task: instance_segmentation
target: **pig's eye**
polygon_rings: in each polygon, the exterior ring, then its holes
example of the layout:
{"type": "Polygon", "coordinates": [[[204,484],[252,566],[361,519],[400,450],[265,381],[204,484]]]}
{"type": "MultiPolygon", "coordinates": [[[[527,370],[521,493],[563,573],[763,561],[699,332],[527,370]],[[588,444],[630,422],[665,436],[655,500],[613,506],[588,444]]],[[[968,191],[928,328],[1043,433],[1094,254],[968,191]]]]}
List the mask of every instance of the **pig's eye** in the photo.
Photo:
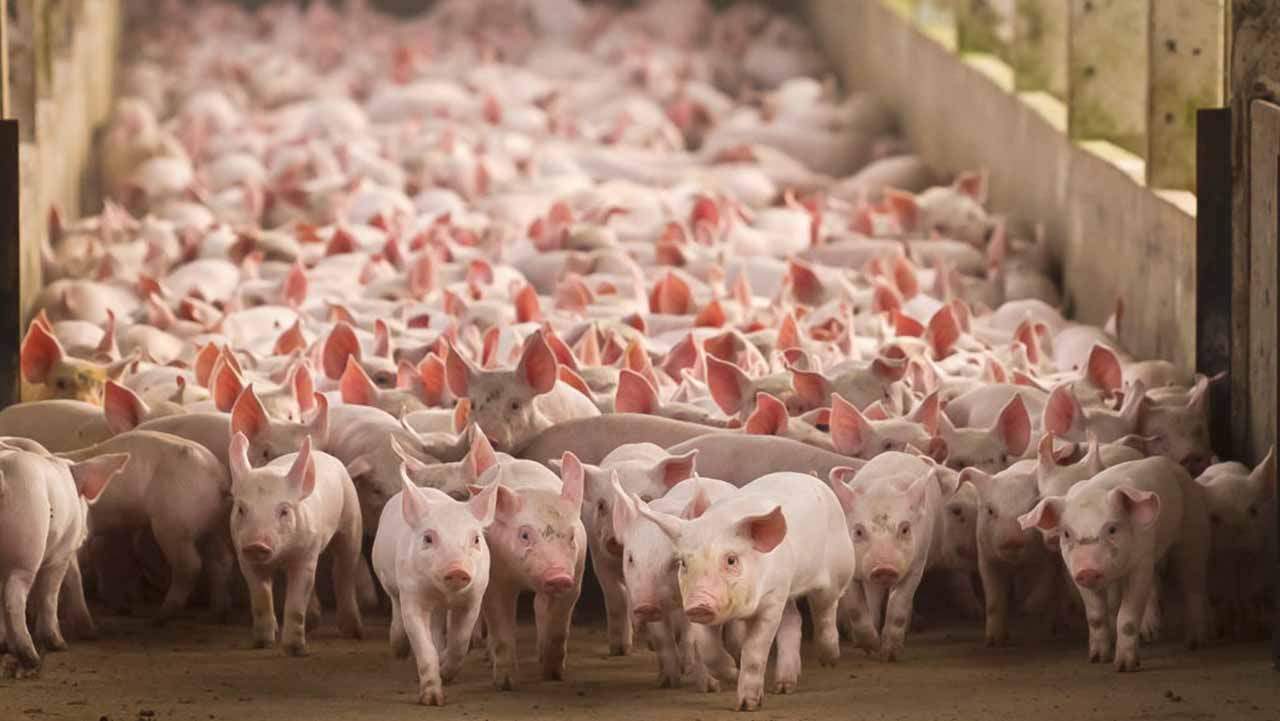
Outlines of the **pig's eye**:
{"type": "Polygon", "coordinates": [[[1250,505],[1247,510],[1248,514],[1252,518],[1256,518],[1258,514],[1258,510],[1257,510],[1256,506],[1250,505]]]}
{"type": "Polygon", "coordinates": [[[1210,520],[1213,525],[1220,525],[1221,521],[1220,517],[1216,514],[1210,514],[1210,520]]]}
{"type": "Polygon", "coordinates": [[[882,450],[886,452],[892,450],[892,441],[885,441],[882,445],[882,450]]]}
{"type": "Polygon", "coordinates": [[[1107,532],[1109,536],[1115,536],[1118,532],[1118,527],[1116,524],[1112,524],[1107,527],[1107,532]]]}
{"type": "Polygon", "coordinates": [[[635,562],[632,554],[628,553],[626,559],[627,564],[634,567],[635,562]]]}
{"type": "Polygon", "coordinates": [[[1071,538],[1071,534],[1070,531],[1063,531],[1062,536],[1064,540],[1068,540],[1068,542],[1071,538]]]}
{"type": "Polygon", "coordinates": [[[55,383],[55,387],[60,390],[65,390],[70,386],[65,379],[58,379],[55,383]]]}
{"type": "Polygon", "coordinates": [[[737,555],[733,553],[728,553],[725,558],[725,564],[728,568],[733,569],[737,568],[739,563],[739,559],[737,555]]]}
{"type": "Polygon", "coordinates": [[[425,547],[430,547],[434,545],[435,541],[435,535],[432,531],[427,531],[422,534],[422,545],[425,547]]]}
{"type": "Polygon", "coordinates": [[[999,457],[998,462],[1001,467],[1006,467],[1009,462],[1009,458],[1008,454],[1001,453],[999,457]]]}
{"type": "Polygon", "coordinates": [[[862,540],[865,536],[865,530],[861,525],[857,525],[854,530],[854,540],[862,540]]]}
{"type": "Polygon", "coordinates": [[[481,537],[478,533],[473,535],[472,541],[472,545],[478,547],[481,542],[481,537]]]}
{"type": "Polygon", "coordinates": [[[236,512],[238,516],[242,517],[247,514],[246,507],[241,503],[237,503],[235,507],[236,512]]]}
{"type": "Polygon", "coordinates": [[[533,530],[526,526],[520,529],[519,534],[519,540],[525,544],[532,544],[533,540],[533,530]]]}
{"type": "Polygon", "coordinates": [[[511,411],[516,412],[520,410],[521,405],[519,401],[512,401],[509,405],[511,411]]]}
{"type": "Polygon", "coordinates": [[[949,509],[950,514],[958,519],[962,519],[963,515],[962,508],[954,507],[949,509]]]}
{"type": "Polygon", "coordinates": [[[290,511],[290,507],[286,505],[282,505],[277,508],[276,515],[279,520],[284,520],[289,517],[290,511]]]}
{"type": "Polygon", "coordinates": [[[271,453],[269,449],[264,448],[260,454],[260,458],[265,462],[271,460],[271,453]]]}
{"type": "Polygon", "coordinates": [[[997,515],[995,510],[993,506],[988,505],[986,510],[990,517],[994,517],[997,515]]]}
{"type": "Polygon", "coordinates": [[[899,533],[902,537],[906,537],[910,535],[911,531],[911,524],[905,521],[900,524],[899,529],[899,533]]]}
{"type": "Polygon", "coordinates": [[[597,502],[597,508],[600,513],[605,513],[608,509],[605,500],[602,499],[597,502]]]}

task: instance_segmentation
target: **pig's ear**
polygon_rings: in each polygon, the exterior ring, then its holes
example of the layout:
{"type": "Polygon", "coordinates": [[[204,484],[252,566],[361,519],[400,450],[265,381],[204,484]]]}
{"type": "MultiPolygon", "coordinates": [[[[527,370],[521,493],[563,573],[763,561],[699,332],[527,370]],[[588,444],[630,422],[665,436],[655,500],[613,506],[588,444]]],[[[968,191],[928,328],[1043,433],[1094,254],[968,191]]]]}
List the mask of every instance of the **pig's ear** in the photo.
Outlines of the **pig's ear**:
{"type": "Polygon", "coordinates": [[[939,435],[930,438],[927,451],[927,456],[938,463],[944,463],[949,455],[949,448],[946,440],[939,435]]]}
{"type": "Polygon", "coordinates": [[[1072,390],[1072,386],[1069,382],[1056,386],[1049,396],[1044,409],[1042,423],[1044,430],[1060,436],[1067,436],[1083,421],[1084,411],[1072,390]]]}
{"type": "Polygon", "coordinates": [[[953,352],[955,344],[961,336],[962,332],[951,305],[945,305],[930,318],[926,332],[926,336],[935,359],[941,359],[947,357],[953,352]]]}
{"type": "Polygon", "coordinates": [[[470,448],[465,459],[466,467],[472,478],[477,480],[487,471],[498,464],[497,456],[486,435],[477,428],[473,434],[470,448]]]}
{"type": "Polygon", "coordinates": [[[622,538],[639,515],[636,505],[637,501],[627,493],[621,485],[616,471],[611,471],[610,482],[615,501],[611,510],[615,536],[622,538]]]}
{"type": "Polygon", "coordinates": [[[91,506],[98,500],[112,478],[125,469],[131,457],[129,453],[114,453],[97,456],[79,463],[72,464],[69,468],[79,493],[91,506]]]}
{"type": "Polygon", "coordinates": [[[1103,345],[1095,344],[1092,348],[1086,364],[1085,377],[1091,383],[1109,393],[1113,393],[1122,389],[1123,376],[1119,359],[1113,350],[1103,345]]]}
{"type": "Polygon", "coordinates": [[[203,387],[208,388],[213,380],[212,375],[221,354],[219,349],[212,341],[202,347],[196,355],[193,365],[197,383],[203,387]]]}
{"type": "Polygon", "coordinates": [[[760,553],[769,553],[782,543],[787,533],[787,522],[781,506],[776,506],[767,513],[760,515],[747,516],[738,523],[739,532],[752,543],[753,548],[760,553]]]}
{"type": "Polygon", "coordinates": [[[1105,470],[1105,465],[1101,453],[1099,441],[1095,434],[1090,433],[1088,450],[1083,460],[1090,475],[1095,476],[1105,470]]]}
{"type": "Polygon", "coordinates": [[[684,526],[686,522],[682,519],[666,513],[652,511],[648,503],[641,501],[636,504],[640,515],[652,522],[674,543],[678,543],[682,535],[684,526]]]}
{"type": "Polygon", "coordinates": [[[959,481],[961,485],[968,483],[974,487],[980,497],[985,498],[989,497],[995,480],[994,477],[977,468],[972,467],[968,467],[960,472],[959,481]]]}
{"type": "Polygon", "coordinates": [[[1207,413],[1209,381],[1206,377],[1200,376],[1192,390],[1187,404],[1187,408],[1196,413],[1202,415],[1207,413]]]}
{"type": "Polygon", "coordinates": [[[249,441],[243,432],[233,432],[229,445],[228,456],[232,480],[242,478],[253,469],[248,459],[249,441]]]}
{"type": "Polygon", "coordinates": [[[1130,486],[1120,486],[1108,492],[1108,500],[1112,507],[1124,513],[1140,528],[1146,528],[1152,525],[1158,518],[1161,504],[1159,496],[1152,492],[1138,490],[1130,486]]]}
{"type": "Polygon", "coordinates": [[[938,470],[934,468],[914,481],[907,489],[906,495],[910,509],[918,515],[924,512],[929,485],[941,488],[937,479],[938,470]]]}
{"type": "Polygon", "coordinates": [[[843,455],[855,456],[862,452],[874,434],[874,430],[869,423],[855,407],[838,394],[832,393],[831,399],[830,432],[833,444],[837,452],[843,455]]]}
{"type": "Polygon", "coordinates": [[[699,451],[695,449],[680,455],[669,456],[656,464],[651,473],[657,479],[668,489],[695,475],[696,459],[699,451]]]}
{"type": "Polygon", "coordinates": [[[411,479],[403,463],[399,468],[399,472],[402,483],[401,501],[403,518],[410,528],[416,528],[427,516],[429,512],[429,505],[425,495],[411,479]]]}
{"type": "Polygon", "coordinates": [[[32,323],[22,343],[20,353],[20,364],[24,380],[32,384],[43,384],[52,367],[62,362],[64,355],[63,349],[55,337],[40,324],[32,323]]]}
{"type": "Polygon", "coordinates": [[[286,482],[288,486],[297,496],[298,501],[305,500],[314,491],[316,483],[316,469],[312,451],[312,442],[310,436],[305,436],[294,461],[286,475],[286,482]]]}
{"type": "Polygon", "coordinates": [[[985,172],[965,172],[956,177],[952,187],[958,192],[970,197],[979,204],[985,204],[987,199],[987,178],[985,172]]]}
{"type": "Polygon", "coordinates": [[[558,378],[556,359],[539,331],[534,334],[526,345],[516,369],[517,376],[532,389],[536,395],[542,395],[554,389],[558,378]]]}
{"type": "Polygon", "coordinates": [[[585,469],[575,454],[570,451],[566,451],[561,458],[561,472],[562,486],[561,499],[576,509],[580,509],[585,491],[585,469]]]}
{"type": "MultiPolygon", "coordinates": [[[[399,440],[393,435],[389,438],[391,451],[400,459],[410,474],[424,470],[429,466],[425,463],[405,449],[399,440]]],[[[371,471],[371,465],[364,454],[355,459],[354,463],[360,462],[362,458],[371,471]]],[[[358,474],[349,466],[348,471],[353,476],[358,474]]]]}
{"type": "Polygon", "coordinates": [[[1013,398],[1007,403],[1001,412],[992,431],[1002,442],[1004,446],[1011,456],[1018,457],[1024,455],[1030,444],[1031,423],[1029,415],[1021,395],[1016,393],[1013,398]]]}
{"type": "Polygon", "coordinates": [[[340,379],[346,367],[348,358],[354,356],[358,362],[361,358],[361,349],[358,339],[352,326],[345,322],[341,321],[334,325],[324,343],[322,351],[322,367],[326,377],[335,381],[340,379]]]}
{"type": "Polygon", "coordinates": [[[219,411],[226,412],[231,410],[244,390],[244,386],[240,377],[232,366],[225,362],[216,364],[212,382],[212,394],[215,406],[219,411]]]}
{"type": "Polygon", "coordinates": [[[651,415],[656,413],[660,405],[658,394],[649,381],[637,372],[624,368],[619,373],[618,381],[615,393],[615,413],[634,413],[651,415]]]}
{"type": "Polygon", "coordinates": [[[315,402],[315,411],[311,419],[307,424],[308,437],[314,440],[319,446],[323,447],[327,445],[329,434],[329,405],[327,397],[317,392],[314,396],[315,402]]]}
{"type": "Polygon", "coordinates": [[[738,414],[746,402],[751,385],[751,381],[737,365],[719,359],[709,354],[705,357],[707,385],[713,400],[726,415],[733,416],[738,414]]]}
{"type": "Polygon", "coordinates": [[[702,485],[698,485],[689,501],[681,511],[680,518],[686,520],[694,520],[701,517],[707,510],[710,506],[712,502],[706,490],[702,485]]]}
{"type": "Polygon", "coordinates": [[[107,380],[105,385],[104,394],[104,413],[108,426],[113,433],[118,434],[131,430],[145,420],[150,410],[143,400],[130,389],[111,380],[107,380]]]}
{"type": "Polygon", "coordinates": [[[1051,532],[1058,528],[1061,523],[1063,510],[1065,502],[1063,498],[1055,496],[1051,496],[1042,499],[1032,510],[1018,518],[1018,523],[1023,530],[1037,528],[1043,531],[1051,532]]]}
{"type": "Polygon", "coordinates": [[[919,208],[915,196],[910,193],[890,188],[884,190],[884,200],[890,212],[896,219],[902,230],[909,232],[915,230],[919,223],[919,208]]]}
{"type": "Polygon", "coordinates": [[[882,381],[887,383],[900,381],[905,377],[907,369],[907,362],[905,359],[893,358],[889,358],[882,356],[874,359],[871,364],[871,372],[882,381]]]}
{"type": "Polygon", "coordinates": [[[939,394],[935,391],[926,396],[921,403],[912,413],[911,420],[922,425],[931,436],[937,436],[940,412],[940,405],[939,394]]]}
{"type": "Polygon", "coordinates": [[[379,389],[357,361],[354,356],[348,356],[345,369],[341,376],[339,387],[343,402],[347,404],[369,406],[374,405],[377,399],[379,389]]]}
{"type": "Polygon", "coordinates": [[[1150,402],[1146,394],[1147,389],[1144,382],[1139,379],[1135,379],[1126,392],[1119,411],[1120,416],[1128,426],[1129,431],[1137,428],[1150,402]]]}
{"type": "Polygon", "coordinates": [[[801,370],[791,366],[792,380],[792,386],[798,396],[808,405],[814,407],[820,407],[826,404],[831,393],[830,382],[819,372],[801,370]]]}
{"type": "MultiPolygon", "coordinates": [[[[490,485],[497,486],[495,509],[495,519],[509,520],[515,516],[522,510],[524,502],[521,496],[507,487],[502,485],[498,481],[490,485]]],[[[474,489],[472,494],[478,494],[474,489]]]]}
{"type": "Polygon", "coordinates": [[[960,474],[954,470],[941,466],[934,466],[934,476],[942,495],[942,500],[944,503],[949,500],[958,492],[961,485],[960,474]]]}
{"type": "Polygon", "coordinates": [[[305,413],[314,409],[315,405],[314,397],[315,393],[314,381],[309,363],[302,359],[295,365],[290,377],[290,381],[295,399],[301,411],[305,413]]]}
{"type": "Polygon", "coordinates": [[[440,357],[433,353],[429,353],[417,366],[417,371],[422,381],[424,389],[424,399],[428,406],[442,406],[447,385],[445,366],[440,357]]]}
{"type": "Polygon", "coordinates": [[[1042,436],[1037,449],[1037,473],[1039,479],[1043,479],[1057,468],[1057,462],[1054,447],[1054,443],[1055,435],[1051,432],[1046,432],[1042,436]]]}
{"type": "Polygon", "coordinates": [[[1264,459],[1249,475],[1250,482],[1255,488],[1260,501],[1269,501],[1276,493],[1277,481],[1275,459],[1275,449],[1273,445],[1264,459]]]}
{"type": "Polygon", "coordinates": [[[757,392],[756,397],[756,408],[749,416],[744,426],[745,433],[755,435],[784,435],[788,429],[789,417],[785,405],[773,395],[765,392],[757,392]]]}
{"type": "Polygon", "coordinates": [[[261,403],[253,388],[251,383],[240,393],[231,410],[231,430],[233,434],[240,433],[251,439],[259,436],[269,428],[270,422],[265,409],[261,403]]]}
{"type": "Polygon", "coordinates": [[[474,517],[478,520],[482,527],[488,527],[495,520],[497,509],[498,493],[501,486],[498,484],[491,484],[475,495],[467,502],[470,510],[474,517]]]}
{"type": "Polygon", "coordinates": [[[857,495],[856,491],[848,486],[848,481],[852,479],[856,472],[852,467],[839,466],[831,469],[828,481],[839,502],[841,507],[846,514],[853,510],[857,495]]]}
{"type": "Polygon", "coordinates": [[[295,262],[290,268],[284,280],[282,288],[282,295],[287,304],[294,308],[298,308],[305,302],[308,291],[308,279],[301,262],[295,262]]]}
{"type": "Polygon", "coordinates": [[[538,297],[532,285],[526,283],[513,300],[516,316],[517,323],[534,322],[542,320],[543,316],[538,297]]]}

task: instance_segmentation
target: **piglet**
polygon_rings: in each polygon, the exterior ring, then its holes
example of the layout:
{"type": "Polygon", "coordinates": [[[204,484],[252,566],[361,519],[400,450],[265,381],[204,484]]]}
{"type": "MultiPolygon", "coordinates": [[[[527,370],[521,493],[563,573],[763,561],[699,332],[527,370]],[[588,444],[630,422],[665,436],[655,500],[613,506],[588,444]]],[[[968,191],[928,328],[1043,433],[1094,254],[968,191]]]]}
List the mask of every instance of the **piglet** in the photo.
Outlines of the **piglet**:
{"type": "Polygon", "coordinates": [[[801,619],[794,600],[806,597],[813,618],[820,663],[833,666],[839,657],[837,606],[854,573],[854,554],[836,496],[814,476],[785,472],[762,476],[707,509],[695,519],[680,519],[639,504],[640,514],[658,526],[672,542],[679,565],[678,578],[685,614],[693,623],[716,627],[738,619],[746,623],[746,635],[741,647],[736,709],[757,711],[763,704],[765,667],[775,638],[778,650],[774,689],[783,694],[794,690],[799,679],[801,619]]]}
{"type": "Polygon", "coordinates": [[[418,664],[419,702],[425,705],[444,705],[443,683],[455,678],[467,653],[489,579],[490,556],[483,532],[494,519],[497,487],[492,485],[466,502],[460,502],[433,488],[419,488],[401,468],[402,490],[384,506],[372,552],[374,570],[392,604],[390,639],[394,654],[402,658],[412,651],[418,664]],[[445,646],[443,663],[439,657],[439,646],[445,646]]]}
{"type": "Polygon", "coordinates": [[[232,510],[230,528],[241,569],[250,590],[253,619],[253,639],[255,648],[268,648],[276,643],[277,623],[272,597],[274,572],[283,570],[287,582],[283,638],[284,649],[288,655],[306,656],[305,622],[320,554],[327,549],[333,554],[333,570],[339,629],[349,636],[361,639],[363,632],[356,591],[356,572],[361,553],[362,523],[355,487],[341,462],[325,453],[313,451],[310,436],[303,439],[299,452],[282,456],[255,470],[249,462],[249,439],[236,432],[230,444],[232,510]]]}
{"type": "Polygon", "coordinates": [[[1210,530],[1205,492],[1180,465],[1162,456],[1118,464],[1071,488],[1065,496],[1048,496],[1018,520],[1022,526],[1060,534],[1060,550],[1067,569],[1082,597],[1089,627],[1089,657],[1092,662],[1111,660],[1113,653],[1112,639],[1115,629],[1114,662],[1117,671],[1133,671],[1139,667],[1138,646],[1140,625],[1153,623],[1152,595],[1158,589],[1157,565],[1168,556],[1173,562],[1185,597],[1187,646],[1196,648],[1206,639],[1206,579],[1210,546],[1210,530]]]}
{"type": "Polygon", "coordinates": [[[1269,569],[1274,567],[1276,556],[1276,474],[1274,448],[1257,467],[1251,470],[1239,463],[1222,463],[1211,466],[1197,478],[1207,497],[1212,531],[1212,556],[1215,560],[1210,572],[1210,594],[1218,630],[1221,635],[1244,636],[1264,634],[1268,628],[1266,590],[1269,569]]]}

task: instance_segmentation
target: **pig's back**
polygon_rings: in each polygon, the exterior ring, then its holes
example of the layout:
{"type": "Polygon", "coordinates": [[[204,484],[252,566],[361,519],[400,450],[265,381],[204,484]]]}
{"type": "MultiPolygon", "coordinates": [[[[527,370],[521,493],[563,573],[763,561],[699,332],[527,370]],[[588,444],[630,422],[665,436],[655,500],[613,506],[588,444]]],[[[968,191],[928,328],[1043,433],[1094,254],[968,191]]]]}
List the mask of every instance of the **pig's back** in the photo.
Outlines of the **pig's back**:
{"type": "Polygon", "coordinates": [[[720,432],[704,435],[670,447],[667,452],[677,456],[693,450],[698,450],[697,469],[700,474],[720,479],[741,487],[763,475],[783,472],[812,473],[825,478],[833,467],[850,464],[850,458],[786,438],[774,436],[749,436],[732,433],[720,432]]]}
{"type": "Polygon", "coordinates": [[[787,533],[778,551],[786,552],[792,569],[791,597],[802,595],[830,584],[833,574],[841,569],[846,570],[845,577],[853,575],[854,552],[842,510],[834,493],[827,484],[807,474],[781,471],[763,476],[744,487],[735,498],[761,497],[781,505],[787,524],[787,533]]]}

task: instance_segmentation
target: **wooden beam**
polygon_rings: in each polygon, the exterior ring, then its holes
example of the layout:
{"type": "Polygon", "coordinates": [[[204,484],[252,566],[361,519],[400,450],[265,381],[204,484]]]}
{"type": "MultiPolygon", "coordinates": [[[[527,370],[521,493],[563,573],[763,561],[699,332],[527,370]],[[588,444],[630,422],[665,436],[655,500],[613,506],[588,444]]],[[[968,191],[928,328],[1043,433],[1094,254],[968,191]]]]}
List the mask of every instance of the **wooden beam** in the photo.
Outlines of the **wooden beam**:
{"type": "Polygon", "coordinates": [[[21,293],[21,241],[19,230],[19,136],[17,120],[5,119],[0,121],[0,248],[0,303],[0,357],[0,407],[6,407],[19,399],[19,382],[20,368],[18,351],[22,332],[23,311],[21,293]]]}
{"type": "MultiPolygon", "coordinates": [[[[1266,0],[1232,0],[1229,11],[1228,62],[1228,95],[1233,116],[1232,187],[1232,261],[1233,265],[1231,390],[1232,400],[1232,437],[1237,440],[1236,458],[1256,463],[1272,441],[1253,431],[1274,418],[1275,407],[1254,403],[1255,383],[1273,369],[1261,370],[1250,355],[1256,346],[1250,334],[1261,325],[1251,321],[1251,297],[1264,289],[1252,287],[1252,251],[1251,184],[1250,169],[1254,100],[1280,101],[1280,35],[1280,4],[1266,0]]],[[[1267,290],[1273,294],[1278,290],[1273,286],[1267,290]]]]}
{"type": "Polygon", "coordinates": [[[1149,42],[1149,89],[1147,119],[1147,184],[1154,188],[1195,191],[1196,185],[1195,154],[1196,132],[1196,110],[1221,106],[1223,93],[1222,65],[1225,24],[1225,0],[1160,0],[1151,3],[1149,42]]]}
{"type": "MultiPolygon", "coordinates": [[[[1231,173],[1231,112],[1228,107],[1197,111],[1196,186],[1202,190],[1197,194],[1196,293],[1196,370],[1208,376],[1230,371],[1232,314],[1231,173]]],[[[1230,435],[1231,397],[1229,383],[1216,383],[1211,386],[1210,421],[1214,451],[1224,458],[1235,454],[1230,435]]]]}
{"type": "Polygon", "coordinates": [[[1008,44],[1002,36],[1002,27],[1007,21],[991,0],[956,0],[956,28],[958,49],[962,52],[984,53],[1003,58],[1008,58],[1008,44]]]}
{"type": "Polygon", "coordinates": [[[1013,40],[1010,57],[1015,70],[1015,86],[1020,91],[1044,91],[1061,100],[1067,99],[1068,57],[1067,39],[1070,13],[1069,0],[1018,0],[1015,9],[1013,40]]]}
{"type": "Polygon", "coordinates": [[[1147,63],[1148,3],[1134,0],[1071,0],[1068,46],[1069,72],[1068,128],[1071,138],[1086,140],[1105,140],[1139,155],[1145,154],[1147,63]]]}

